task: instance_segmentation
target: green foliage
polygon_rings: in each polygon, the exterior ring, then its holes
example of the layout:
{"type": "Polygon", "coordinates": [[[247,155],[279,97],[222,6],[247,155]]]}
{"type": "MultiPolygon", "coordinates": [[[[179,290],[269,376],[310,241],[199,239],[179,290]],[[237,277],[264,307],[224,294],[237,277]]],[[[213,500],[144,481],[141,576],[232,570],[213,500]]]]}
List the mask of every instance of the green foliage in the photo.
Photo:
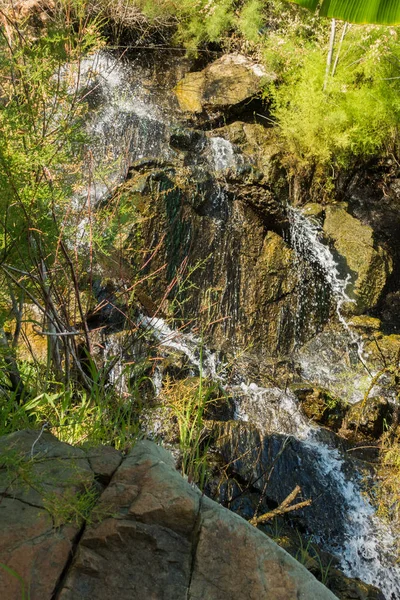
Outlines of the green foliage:
{"type": "Polygon", "coordinates": [[[30,595],[30,590],[25,581],[18,573],[18,572],[13,569],[9,566],[1,562],[0,563],[0,569],[2,569],[9,575],[15,579],[20,583],[21,587],[21,600],[30,600],[31,596],[30,595]]]}
{"type": "MultiPolygon", "coordinates": [[[[393,431],[389,431],[382,437],[381,456],[381,460],[377,472],[377,482],[374,488],[374,496],[377,508],[378,515],[391,523],[396,532],[400,532],[400,437],[398,432],[393,437],[393,431]]],[[[397,550],[398,556],[400,556],[400,543],[397,543],[397,550]]]]}
{"type": "Polygon", "coordinates": [[[167,377],[163,384],[161,395],[164,403],[172,412],[177,422],[179,434],[179,444],[182,455],[182,473],[202,488],[204,487],[207,469],[207,454],[209,443],[207,439],[207,432],[204,420],[205,413],[209,405],[216,402],[216,396],[217,388],[216,384],[206,381],[201,374],[199,378],[186,379],[173,381],[167,377]]]}
{"type": "Polygon", "coordinates": [[[70,309],[71,289],[79,309],[79,320],[84,321],[85,315],[80,299],[79,272],[84,265],[75,247],[73,260],[70,255],[79,220],[83,216],[75,213],[70,202],[80,185],[84,158],[82,149],[85,138],[82,125],[87,105],[81,101],[77,76],[81,59],[101,44],[97,21],[87,19],[87,6],[83,0],[63,0],[37,33],[28,19],[19,18],[17,10],[6,16],[7,27],[0,37],[0,175],[0,282],[2,289],[0,304],[1,365],[9,380],[9,386],[21,396],[22,386],[14,353],[21,335],[24,302],[28,299],[38,310],[41,316],[34,325],[46,331],[48,350],[48,377],[53,372],[70,377],[70,363],[77,362],[75,341],[71,338],[63,343],[57,336],[71,329],[76,320],[76,311],[70,309]],[[6,335],[3,327],[6,320],[14,322],[14,331],[6,335]]]}
{"type": "MultiPolygon", "coordinates": [[[[31,379],[23,379],[29,396],[24,404],[17,401],[15,393],[5,394],[0,402],[0,436],[27,428],[39,429],[45,422],[50,431],[62,441],[75,445],[87,445],[94,446],[100,444],[112,445],[122,449],[134,442],[140,434],[139,415],[133,401],[135,397],[135,389],[131,390],[131,401],[121,396],[107,384],[106,378],[107,366],[101,372],[93,368],[91,378],[92,384],[89,391],[77,384],[66,386],[62,383],[43,381],[45,377],[38,375],[36,382],[33,377],[34,366],[30,369],[31,379]],[[44,384],[48,391],[37,393],[44,384]]],[[[139,386],[144,382],[142,378],[134,383],[139,386]]]]}
{"type": "Polygon", "coordinates": [[[284,60],[291,62],[282,75],[283,81],[279,87],[270,90],[274,103],[274,115],[279,125],[288,151],[299,165],[349,166],[359,157],[366,158],[395,148],[397,132],[400,121],[399,99],[400,85],[400,46],[397,29],[390,29],[352,27],[345,37],[341,49],[336,48],[337,66],[326,82],[326,46],[317,41],[300,49],[283,47],[284,60]]]}
{"type": "Polygon", "coordinates": [[[265,10],[265,3],[260,0],[250,0],[245,3],[241,12],[238,18],[237,25],[244,38],[252,42],[258,42],[260,38],[261,33],[266,21],[264,12],[265,10]]]}
{"type": "MultiPolygon", "coordinates": [[[[212,42],[220,43],[227,39],[230,33],[235,32],[250,41],[258,41],[261,30],[265,22],[264,15],[265,2],[261,0],[182,0],[178,3],[171,0],[130,0],[125,3],[125,11],[136,9],[140,10],[142,15],[155,27],[169,26],[175,28],[175,40],[179,43],[183,43],[189,50],[194,51],[200,46],[212,42]]],[[[117,9],[110,7],[110,11],[118,20],[117,9]]]]}
{"type": "Polygon", "coordinates": [[[400,23],[400,6],[398,2],[389,2],[386,0],[323,0],[321,4],[319,0],[291,0],[310,10],[315,11],[320,5],[319,14],[322,16],[332,17],[353,23],[363,23],[392,25],[400,23]]]}
{"type": "Polygon", "coordinates": [[[88,525],[109,515],[105,512],[102,516],[96,509],[99,497],[99,490],[92,485],[86,485],[83,490],[77,492],[70,488],[65,489],[62,494],[55,492],[51,492],[44,495],[43,500],[43,505],[50,515],[56,528],[69,523],[79,526],[84,522],[88,525]]]}

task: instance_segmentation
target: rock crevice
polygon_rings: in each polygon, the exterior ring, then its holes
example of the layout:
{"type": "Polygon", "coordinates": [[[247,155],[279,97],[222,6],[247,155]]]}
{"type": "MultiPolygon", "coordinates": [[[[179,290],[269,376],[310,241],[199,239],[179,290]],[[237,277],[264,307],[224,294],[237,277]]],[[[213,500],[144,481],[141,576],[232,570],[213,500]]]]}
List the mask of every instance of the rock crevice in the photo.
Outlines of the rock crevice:
{"type": "MultiPolygon", "coordinates": [[[[148,440],[137,443],[125,458],[110,450],[101,450],[104,461],[96,467],[103,472],[111,472],[116,463],[120,463],[85,523],[63,522],[55,529],[46,510],[40,509],[41,517],[38,522],[36,511],[29,507],[24,518],[14,512],[24,504],[18,500],[6,498],[0,505],[0,525],[3,541],[0,547],[0,561],[17,573],[19,578],[13,577],[5,570],[0,571],[0,584],[7,600],[20,600],[20,580],[30,592],[31,600],[105,600],[117,595],[120,600],[142,599],[151,600],[227,600],[233,597],[240,599],[299,600],[332,600],[336,597],[312,576],[304,567],[262,533],[234,514],[204,496],[176,471],[172,455],[148,440]],[[47,533],[39,543],[32,544],[43,532],[47,533]]],[[[42,457],[49,449],[60,458],[71,453],[70,447],[47,433],[42,436],[41,449],[42,457]]],[[[36,432],[23,431],[3,438],[3,450],[20,442],[27,449],[36,432]]],[[[60,483],[54,470],[55,462],[43,460],[40,464],[43,484],[51,472],[54,489],[59,489],[60,483]]],[[[65,494],[69,488],[79,493],[79,486],[66,479],[58,464],[65,494]]],[[[77,459],[75,469],[79,469],[84,453],[80,451],[75,453],[77,459]]],[[[93,481],[96,473],[91,471],[93,481]]]]}

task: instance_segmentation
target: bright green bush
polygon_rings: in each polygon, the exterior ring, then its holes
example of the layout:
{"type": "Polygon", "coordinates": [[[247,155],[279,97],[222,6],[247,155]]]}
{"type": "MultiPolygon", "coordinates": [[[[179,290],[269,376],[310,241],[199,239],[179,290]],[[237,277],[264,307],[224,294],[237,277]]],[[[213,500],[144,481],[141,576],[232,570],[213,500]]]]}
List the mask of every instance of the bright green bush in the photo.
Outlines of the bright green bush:
{"type": "Polygon", "coordinates": [[[237,25],[244,38],[255,43],[260,40],[260,36],[265,25],[266,20],[264,12],[265,10],[265,3],[261,0],[249,0],[244,5],[242,10],[238,18],[237,25]]]}
{"type": "Polygon", "coordinates": [[[398,29],[353,27],[346,35],[339,55],[336,70],[326,79],[326,67],[327,45],[316,42],[298,47],[292,42],[271,48],[271,39],[267,48],[267,57],[274,53],[277,65],[280,58],[284,66],[280,73],[282,85],[270,89],[274,104],[273,112],[282,134],[287,152],[301,165],[311,164],[348,166],[357,157],[366,158],[393,149],[400,121],[400,48],[398,29]]]}
{"type": "Polygon", "coordinates": [[[137,11],[156,29],[169,26],[175,30],[175,41],[182,44],[193,52],[201,45],[211,42],[224,42],[232,32],[246,40],[254,42],[260,38],[260,34],[265,24],[265,10],[268,3],[262,0],[182,0],[178,3],[173,0],[121,0],[112,3],[103,0],[107,5],[111,17],[127,24],[129,19],[125,16],[130,14],[132,20],[139,19],[137,11]]]}

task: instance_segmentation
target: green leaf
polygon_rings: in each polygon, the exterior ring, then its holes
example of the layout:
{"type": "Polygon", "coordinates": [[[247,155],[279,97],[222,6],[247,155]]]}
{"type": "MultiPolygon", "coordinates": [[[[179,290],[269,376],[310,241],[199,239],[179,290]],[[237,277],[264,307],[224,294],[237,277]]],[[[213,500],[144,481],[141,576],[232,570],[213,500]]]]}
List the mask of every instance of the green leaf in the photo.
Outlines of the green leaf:
{"type": "MultiPolygon", "coordinates": [[[[400,24],[400,2],[397,0],[323,0],[320,10],[320,15],[344,20],[349,22],[362,24],[364,23],[390,25],[400,24]]],[[[319,4],[319,0],[292,0],[296,3],[310,10],[315,11],[319,4]]]]}

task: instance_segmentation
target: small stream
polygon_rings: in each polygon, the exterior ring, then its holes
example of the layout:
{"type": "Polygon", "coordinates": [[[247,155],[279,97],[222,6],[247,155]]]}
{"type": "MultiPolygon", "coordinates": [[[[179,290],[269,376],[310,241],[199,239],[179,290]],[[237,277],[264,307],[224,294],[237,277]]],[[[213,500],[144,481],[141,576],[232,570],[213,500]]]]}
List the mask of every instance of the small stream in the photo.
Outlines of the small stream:
{"type": "MultiPolygon", "coordinates": [[[[359,578],[380,588],[388,600],[400,599],[400,567],[395,564],[395,539],[388,527],[376,517],[373,507],[363,492],[361,476],[342,454],[319,435],[320,429],[306,420],[293,393],[274,387],[261,387],[247,377],[246,372],[237,373],[233,382],[226,378],[224,365],[219,363],[216,356],[205,348],[195,336],[172,330],[162,319],[141,316],[141,326],[157,339],[161,350],[178,351],[187,357],[190,364],[209,378],[217,381],[234,401],[235,419],[255,424],[262,435],[281,434],[294,437],[299,449],[299,461],[304,457],[304,464],[312,464],[312,475],[328,502],[323,506],[326,515],[316,518],[320,526],[317,533],[322,546],[336,555],[346,576],[359,578]],[[329,504],[333,506],[339,521],[333,535],[329,504]]],[[[178,156],[179,152],[170,145],[170,136],[176,125],[174,109],[165,102],[161,105],[149,94],[149,73],[139,61],[120,61],[104,51],[82,62],[80,69],[80,85],[83,93],[88,94],[91,114],[87,127],[92,139],[91,153],[95,158],[95,202],[101,202],[125,177],[131,163],[152,158],[167,161],[178,156]]],[[[357,350],[359,360],[363,360],[363,349],[358,337],[353,333],[342,313],[343,305],[352,301],[347,292],[349,280],[341,271],[332,253],[322,238],[320,225],[309,220],[297,209],[289,207],[290,235],[289,243],[308,270],[304,278],[317,287],[311,295],[315,305],[310,306],[304,298],[299,300],[299,339],[301,344],[301,327],[307,327],[307,314],[320,308],[317,301],[335,304],[337,317],[357,350]]],[[[185,156],[186,164],[205,165],[216,173],[235,167],[240,163],[233,146],[224,138],[204,136],[195,157],[185,156]]],[[[112,384],[121,386],[123,371],[117,364],[112,374],[112,384]]],[[[159,393],[162,383],[162,372],[157,369],[154,384],[159,393]]],[[[106,351],[115,356],[119,351],[110,341],[106,351]]],[[[218,201],[227,202],[222,189],[218,201]]],[[[311,297],[306,288],[304,296],[311,297]]]]}
{"type": "MultiPolygon", "coordinates": [[[[161,349],[176,350],[185,355],[196,370],[201,369],[204,376],[217,381],[234,401],[236,419],[254,424],[263,435],[281,434],[292,436],[297,440],[302,468],[312,465],[311,477],[319,479],[319,486],[326,499],[323,510],[326,514],[318,517],[318,531],[312,534],[323,548],[337,556],[342,570],[347,576],[358,578],[381,589],[387,600],[397,600],[400,596],[400,566],[395,564],[396,540],[389,527],[376,516],[374,509],[365,493],[361,475],[353,464],[349,467],[349,459],[338,450],[322,440],[317,426],[309,422],[302,412],[297,399],[292,393],[275,387],[265,388],[248,381],[245,374],[236,375],[235,383],[227,382],[224,376],[224,365],[217,362],[215,354],[210,352],[192,335],[174,331],[161,319],[143,318],[143,324],[157,339],[161,349]],[[334,517],[339,521],[332,525],[334,517]]],[[[158,389],[162,379],[158,373],[158,389]]],[[[312,505],[308,510],[313,511],[312,505]]]]}

